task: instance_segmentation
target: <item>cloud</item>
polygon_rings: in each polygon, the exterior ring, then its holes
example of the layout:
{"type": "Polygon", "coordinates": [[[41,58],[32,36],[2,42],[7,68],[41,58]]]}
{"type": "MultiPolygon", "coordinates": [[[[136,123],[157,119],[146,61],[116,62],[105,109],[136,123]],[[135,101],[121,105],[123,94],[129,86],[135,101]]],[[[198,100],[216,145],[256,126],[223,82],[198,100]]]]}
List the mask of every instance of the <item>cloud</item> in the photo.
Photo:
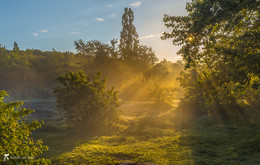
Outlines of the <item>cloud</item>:
{"type": "Polygon", "coordinates": [[[137,2],[131,3],[132,8],[133,7],[136,7],[141,6],[141,2],[139,1],[135,1],[137,2]]]}
{"type": "Polygon", "coordinates": [[[39,30],[38,33],[33,33],[33,37],[34,35],[35,37],[39,36],[39,33],[47,33],[49,31],[46,29],[42,29],[44,30],[39,30]]]}
{"type": "Polygon", "coordinates": [[[109,7],[113,7],[113,5],[112,4],[108,4],[105,6],[109,7]]]}
{"type": "Polygon", "coordinates": [[[47,31],[49,30],[45,29],[43,30],[37,31],[43,33],[49,32],[47,31]]]}
{"type": "Polygon", "coordinates": [[[159,38],[161,35],[162,34],[149,34],[151,35],[147,35],[145,36],[139,37],[140,40],[147,39],[159,38]]]}
{"type": "Polygon", "coordinates": [[[33,33],[33,36],[37,37],[38,35],[38,33],[33,33]]]}
{"type": "Polygon", "coordinates": [[[108,16],[111,18],[113,18],[117,16],[115,15],[117,14],[113,13],[108,16]]]}
{"type": "Polygon", "coordinates": [[[97,21],[102,22],[105,20],[102,18],[96,18],[97,21]]]}
{"type": "Polygon", "coordinates": [[[74,35],[78,35],[80,33],[78,32],[70,32],[70,34],[74,35]]]}

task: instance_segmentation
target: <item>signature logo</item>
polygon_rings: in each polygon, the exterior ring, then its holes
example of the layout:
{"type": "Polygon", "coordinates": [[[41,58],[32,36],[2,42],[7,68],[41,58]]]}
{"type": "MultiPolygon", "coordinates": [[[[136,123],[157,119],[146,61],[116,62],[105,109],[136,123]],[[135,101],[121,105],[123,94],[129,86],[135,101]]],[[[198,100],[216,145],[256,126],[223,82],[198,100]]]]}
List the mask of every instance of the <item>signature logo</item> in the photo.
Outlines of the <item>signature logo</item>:
{"type": "Polygon", "coordinates": [[[8,154],[4,154],[4,156],[3,161],[7,161],[11,159],[11,160],[16,159],[24,159],[22,160],[29,159],[34,159],[34,157],[28,156],[30,157],[24,156],[11,156],[8,154]]]}
{"type": "Polygon", "coordinates": [[[10,160],[9,159],[9,154],[4,154],[3,162],[4,161],[10,160]]]}

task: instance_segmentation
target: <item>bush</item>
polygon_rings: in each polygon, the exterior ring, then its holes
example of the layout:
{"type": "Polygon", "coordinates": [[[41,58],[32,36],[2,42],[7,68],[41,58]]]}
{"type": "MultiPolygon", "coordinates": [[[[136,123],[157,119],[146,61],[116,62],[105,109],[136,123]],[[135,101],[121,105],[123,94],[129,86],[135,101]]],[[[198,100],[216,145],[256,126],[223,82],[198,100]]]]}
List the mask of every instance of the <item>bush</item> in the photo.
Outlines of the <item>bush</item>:
{"type": "Polygon", "coordinates": [[[85,75],[82,71],[74,72],[70,72],[59,76],[58,80],[60,84],[54,91],[57,99],[57,107],[64,115],[67,121],[70,126],[89,126],[90,128],[97,127],[109,128],[113,125],[115,120],[117,117],[116,112],[116,108],[119,104],[118,103],[117,93],[114,88],[107,90],[105,86],[106,79],[101,79],[101,73],[98,73],[91,78],[91,77],[85,75]]]}
{"type": "Polygon", "coordinates": [[[41,140],[34,140],[31,136],[33,130],[37,128],[41,127],[41,125],[38,121],[28,122],[25,117],[34,111],[33,110],[21,108],[23,102],[12,102],[4,103],[4,97],[9,95],[4,91],[0,91],[0,154],[2,158],[0,158],[0,163],[5,163],[3,162],[9,163],[32,164],[50,164],[50,161],[45,159],[33,159],[40,155],[44,151],[48,150],[48,146],[43,146],[41,140]]]}

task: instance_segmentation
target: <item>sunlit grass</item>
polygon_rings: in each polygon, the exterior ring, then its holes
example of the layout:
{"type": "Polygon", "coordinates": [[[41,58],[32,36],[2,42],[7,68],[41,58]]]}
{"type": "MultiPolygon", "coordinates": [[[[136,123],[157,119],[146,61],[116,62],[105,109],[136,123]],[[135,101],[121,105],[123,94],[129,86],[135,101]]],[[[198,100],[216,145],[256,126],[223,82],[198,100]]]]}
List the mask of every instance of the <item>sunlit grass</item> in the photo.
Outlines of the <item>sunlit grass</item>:
{"type": "Polygon", "coordinates": [[[226,125],[226,123],[215,123],[205,116],[192,121],[188,121],[188,126],[179,124],[177,120],[179,117],[174,115],[174,110],[163,111],[155,116],[153,111],[149,111],[147,107],[151,107],[151,103],[147,102],[128,102],[127,106],[123,107],[127,112],[122,113],[121,120],[122,130],[114,135],[108,135],[104,136],[104,133],[95,133],[88,130],[82,130],[78,133],[74,133],[61,127],[63,121],[48,123],[38,135],[43,139],[44,143],[50,147],[50,151],[45,153],[42,157],[50,158],[54,164],[113,164],[127,162],[133,162],[141,164],[151,164],[166,165],[170,164],[191,165],[198,165],[219,164],[234,165],[241,164],[245,165],[260,164],[260,133],[257,127],[240,124],[241,125],[232,124],[226,125]],[[146,108],[146,112],[139,113],[146,108]]]}
{"type": "Polygon", "coordinates": [[[164,136],[159,138],[155,138],[147,139],[143,138],[139,139],[138,137],[132,136],[124,136],[102,137],[91,141],[76,148],[71,152],[62,154],[55,159],[57,164],[77,164],[81,163],[92,164],[112,164],[125,162],[129,161],[143,163],[168,164],[173,161],[177,162],[179,164],[192,164],[193,160],[191,159],[191,155],[192,151],[186,146],[181,145],[180,140],[181,135],[179,134],[173,136],[164,136]]]}
{"type": "Polygon", "coordinates": [[[175,129],[168,126],[156,128],[156,125],[152,126],[146,126],[140,127],[137,121],[137,125],[132,127],[132,131],[128,131],[123,132],[119,135],[113,136],[105,136],[93,138],[87,142],[75,148],[71,151],[62,154],[52,158],[54,164],[113,164],[127,162],[132,162],[148,164],[179,164],[183,165],[202,164],[234,164],[232,165],[243,164],[248,165],[260,163],[260,134],[256,129],[245,126],[226,126],[222,124],[208,126],[204,125],[200,125],[187,129],[175,129]]]}

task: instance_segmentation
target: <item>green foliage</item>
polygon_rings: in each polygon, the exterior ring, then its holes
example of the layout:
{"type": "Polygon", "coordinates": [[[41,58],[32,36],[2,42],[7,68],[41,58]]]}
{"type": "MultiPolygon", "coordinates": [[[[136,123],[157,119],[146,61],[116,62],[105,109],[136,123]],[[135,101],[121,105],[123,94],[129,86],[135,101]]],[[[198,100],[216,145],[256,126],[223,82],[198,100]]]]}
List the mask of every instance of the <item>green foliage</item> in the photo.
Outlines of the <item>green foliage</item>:
{"type": "Polygon", "coordinates": [[[151,48],[149,48],[146,46],[140,45],[139,42],[138,33],[137,35],[136,29],[133,23],[134,19],[133,11],[129,8],[124,8],[124,13],[122,17],[122,30],[120,34],[120,39],[119,50],[121,55],[121,59],[122,59],[128,63],[133,64],[140,65],[149,64],[153,64],[158,60],[155,55],[151,48]]]}
{"type": "Polygon", "coordinates": [[[0,75],[1,79],[0,84],[0,88],[9,91],[11,96],[16,98],[20,98],[28,100],[37,98],[38,99],[54,99],[53,91],[53,87],[56,86],[56,77],[61,74],[71,71],[83,70],[87,74],[92,74],[98,72],[102,72],[105,77],[109,77],[107,84],[108,87],[115,86],[118,90],[125,87],[127,83],[134,81],[142,76],[142,81],[145,82],[147,78],[146,74],[150,69],[154,67],[156,61],[158,61],[153,50],[149,47],[139,44],[138,36],[133,23],[133,13],[131,9],[128,9],[124,16],[125,20],[122,31],[122,37],[124,41],[124,46],[122,41],[120,46],[119,40],[115,39],[111,40],[109,45],[96,40],[93,40],[85,42],[82,40],[75,41],[75,48],[77,49],[77,53],[65,52],[59,52],[53,49],[52,51],[44,51],[32,49],[20,50],[17,43],[13,45],[15,50],[8,50],[4,47],[0,45],[0,75]],[[126,56],[129,56],[129,60],[123,59],[122,50],[128,48],[129,50],[126,56]],[[129,37],[125,34],[130,32],[129,37]],[[131,27],[130,31],[127,30],[131,27]]]}
{"type": "Polygon", "coordinates": [[[81,68],[86,65],[88,59],[82,58],[82,56],[67,52],[60,52],[54,51],[50,52],[48,51],[44,52],[39,50],[21,50],[14,52],[1,47],[0,50],[0,73],[1,79],[0,84],[0,88],[10,91],[10,94],[12,97],[29,99],[34,98],[40,99],[53,98],[52,89],[55,83],[55,78],[60,74],[65,72],[69,70],[75,70],[81,68]]]}
{"type": "Polygon", "coordinates": [[[153,102],[154,106],[153,108],[157,110],[158,111],[165,109],[169,109],[173,106],[174,106],[176,98],[176,93],[178,90],[177,88],[169,87],[163,87],[157,84],[155,84],[153,88],[150,92],[149,95],[149,96],[153,102]]]}
{"type": "Polygon", "coordinates": [[[139,60],[141,64],[146,65],[151,65],[155,64],[156,61],[157,63],[158,59],[155,54],[155,52],[151,49],[153,48],[142,45],[139,45],[138,50],[137,48],[137,53],[138,55],[137,60],[139,60]]]}
{"type": "Polygon", "coordinates": [[[42,126],[38,121],[29,122],[25,117],[34,111],[33,110],[22,108],[21,107],[23,103],[21,102],[11,102],[5,103],[3,98],[7,95],[5,91],[0,91],[0,153],[1,157],[0,162],[4,163],[3,162],[3,158],[4,154],[9,154],[9,159],[6,163],[13,163],[18,162],[22,164],[50,164],[50,161],[46,159],[34,159],[38,156],[44,151],[48,150],[48,147],[43,145],[41,140],[35,140],[31,137],[32,131],[42,126]],[[12,159],[12,157],[17,158],[19,159],[12,159]]]}
{"type": "MultiPolygon", "coordinates": [[[[239,2],[234,0],[229,0],[224,2],[220,1],[204,0],[206,1],[195,1],[188,3],[186,8],[189,14],[186,16],[181,17],[164,15],[164,21],[167,28],[172,28],[172,32],[168,33],[164,33],[162,39],[173,38],[173,44],[183,46],[178,53],[183,57],[186,62],[186,68],[192,68],[182,75],[181,82],[186,91],[186,98],[194,102],[198,101],[203,107],[196,109],[199,111],[206,111],[211,110],[214,114],[217,110],[225,118],[231,114],[241,110],[241,100],[251,100],[249,95],[243,95],[243,93],[248,93],[253,80],[252,75],[258,80],[260,75],[259,68],[260,61],[259,54],[258,37],[260,33],[259,24],[259,9],[255,6],[259,6],[259,1],[243,1],[239,2]]],[[[258,89],[259,86],[258,81],[254,81],[255,92],[259,94],[258,89]]]]}
{"type": "Polygon", "coordinates": [[[60,84],[58,87],[56,87],[54,92],[57,98],[57,106],[59,110],[63,112],[68,124],[76,126],[87,126],[90,128],[95,126],[104,128],[110,127],[115,122],[116,118],[116,108],[118,105],[117,92],[112,88],[107,90],[105,87],[106,79],[101,79],[101,73],[98,73],[91,78],[91,77],[85,75],[81,70],[77,72],[71,72],[61,75],[57,78],[60,84]]]}
{"type": "Polygon", "coordinates": [[[115,50],[114,45],[116,41],[112,41],[112,46],[110,46],[106,44],[101,43],[101,42],[96,40],[90,41],[88,41],[85,45],[84,41],[80,40],[77,41],[74,42],[74,43],[78,52],[79,52],[89,57],[95,58],[96,62],[94,63],[99,63],[101,64],[105,62],[101,61],[102,60],[106,60],[110,57],[111,57],[115,56],[113,55],[115,50]]]}
{"type": "Polygon", "coordinates": [[[134,19],[133,10],[132,12],[131,8],[125,8],[124,11],[124,13],[122,17],[122,26],[123,26],[122,30],[120,34],[120,44],[119,46],[121,54],[121,58],[126,61],[130,61],[128,60],[135,61],[133,60],[137,59],[137,51],[139,43],[138,35],[136,31],[136,29],[133,23],[134,19]]]}
{"type": "Polygon", "coordinates": [[[207,1],[195,1],[187,4],[186,9],[190,15],[182,17],[172,16],[165,15],[164,20],[166,27],[171,28],[174,30],[170,33],[164,33],[163,39],[170,38],[174,38],[173,43],[177,45],[183,45],[179,52],[184,58],[188,62],[187,65],[200,63],[203,62],[211,62],[212,67],[214,67],[214,61],[225,61],[227,66],[236,67],[246,66],[245,69],[252,69],[259,72],[259,66],[256,64],[259,63],[259,59],[258,55],[259,49],[257,46],[257,37],[259,34],[259,27],[258,29],[259,21],[259,11],[256,6],[259,6],[259,2],[255,0],[251,1],[244,1],[240,3],[234,0],[229,0],[224,3],[220,1],[205,0],[207,1]],[[201,51],[200,47],[204,47],[201,51]]]}
{"type": "Polygon", "coordinates": [[[75,45],[78,52],[90,57],[94,58],[96,64],[107,64],[108,58],[119,59],[125,62],[126,64],[135,65],[135,67],[139,67],[139,71],[143,69],[148,65],[153,65],[157,61],[158,61],[152,48],[139,44],[138,33],[137,35],[136,29],[133,23],[134,19],[133,11],[129,8],[125,8],[124,13],[122,17],[122,30],[120,34],[120,41],[119,45],[117,39],[111,40],[111,45],[104,44],[99,41],[94,40],[89,42],[85,43],[81,40],[75,41],[75,45]]]}

